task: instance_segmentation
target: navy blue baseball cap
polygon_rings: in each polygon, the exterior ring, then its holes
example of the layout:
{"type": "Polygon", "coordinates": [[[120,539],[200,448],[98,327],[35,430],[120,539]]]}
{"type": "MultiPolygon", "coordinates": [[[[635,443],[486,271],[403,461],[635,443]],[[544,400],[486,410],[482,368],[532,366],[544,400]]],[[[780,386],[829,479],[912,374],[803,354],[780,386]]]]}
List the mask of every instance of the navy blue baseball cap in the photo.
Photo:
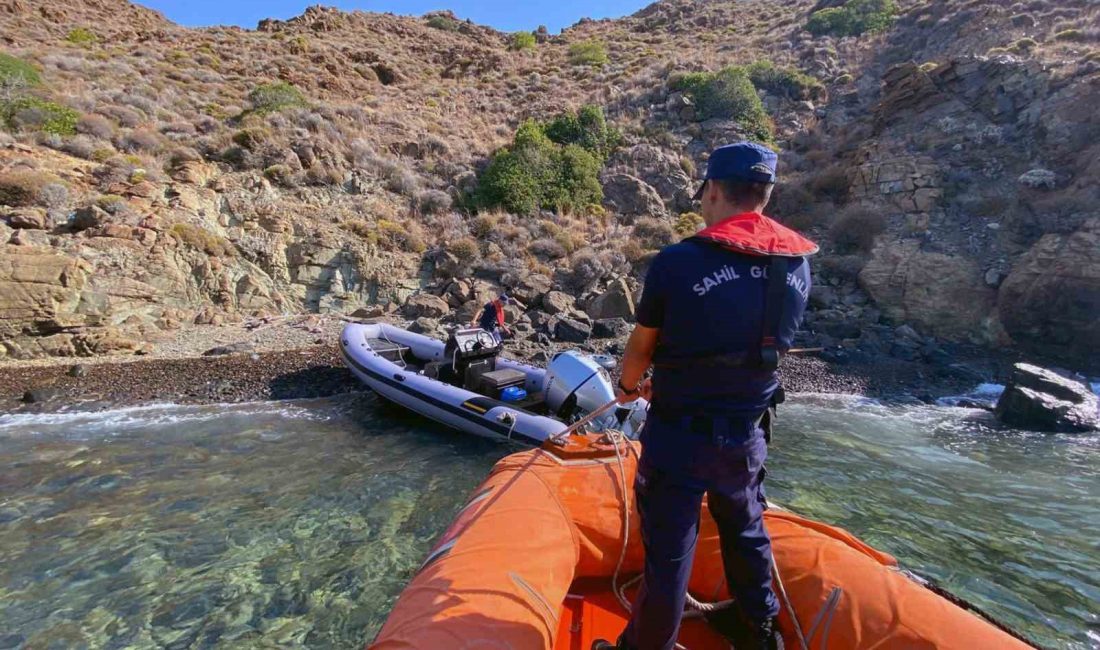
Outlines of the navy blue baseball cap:
{"type": "Polygon", "coordinates": [[[778,159],[777,153],[762,145],[747,141],[743,141],[717,148],[711,154],[708,160],[706,173],[703,179],[704,183],[692,199],[698,201],[702,196],[706,180],[717,179],[737,179],[760,183],[774,183],[776,179],[776,167],[778,159]]]}

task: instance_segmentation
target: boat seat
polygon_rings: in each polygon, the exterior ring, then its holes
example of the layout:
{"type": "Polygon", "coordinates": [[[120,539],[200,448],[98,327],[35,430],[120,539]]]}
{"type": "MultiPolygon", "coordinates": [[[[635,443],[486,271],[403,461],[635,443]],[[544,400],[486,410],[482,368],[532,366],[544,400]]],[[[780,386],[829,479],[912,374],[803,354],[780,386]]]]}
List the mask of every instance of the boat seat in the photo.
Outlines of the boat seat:
{"type": "Polygon", "coordinates": [[[404,354],[410,350],[409,346],[404,346],[385,339],[371,338],[366,340],[371,349],[385,359],[403,366],[405,365],[404,354]]]}

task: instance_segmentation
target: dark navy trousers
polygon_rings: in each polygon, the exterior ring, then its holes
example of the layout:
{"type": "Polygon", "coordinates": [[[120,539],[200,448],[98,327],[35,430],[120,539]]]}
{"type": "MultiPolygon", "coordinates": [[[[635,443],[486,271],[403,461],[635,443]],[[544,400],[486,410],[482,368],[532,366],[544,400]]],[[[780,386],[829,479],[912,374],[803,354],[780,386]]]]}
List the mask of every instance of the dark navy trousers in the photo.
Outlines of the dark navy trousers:
{"type": "Polygon", "coordinates": [[[779,614],[779,603],[772,589],[770,540],[764,528],[762,515],[766,507],[763,483],[767,446],[757,418],[689,416],[671,417],[650,413],[642,434],[643,450],[635,483],[635,494],[640,513],[645,559],[643,583],[633,604],[632,617],[620,641],[622,647],[638,650],[668,650],[674,647],[679,631],[696,544],[703,494],[707,494],[709,508],[718,525],[726,580],[744,615],[753,621],[762,621],[779,614]]]}

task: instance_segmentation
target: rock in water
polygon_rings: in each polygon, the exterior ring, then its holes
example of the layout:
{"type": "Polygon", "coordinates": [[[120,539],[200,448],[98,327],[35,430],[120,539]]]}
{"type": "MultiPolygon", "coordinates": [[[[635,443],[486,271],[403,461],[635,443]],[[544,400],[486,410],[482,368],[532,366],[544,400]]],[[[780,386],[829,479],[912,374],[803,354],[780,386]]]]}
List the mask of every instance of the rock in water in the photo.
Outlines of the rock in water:
{"type": "Polygon", "coordinates": [[[1100,400],[1084,383],[1040,367],[1024,363],[1019,363],[1014,366],[1012,378],[1000,398],[995,408],[996,415],[1004,423],[1012,426],[1043,431],[1068,432],[1080,432],[1100,428],[1100,417],[1098,411],[1100,400]]]}

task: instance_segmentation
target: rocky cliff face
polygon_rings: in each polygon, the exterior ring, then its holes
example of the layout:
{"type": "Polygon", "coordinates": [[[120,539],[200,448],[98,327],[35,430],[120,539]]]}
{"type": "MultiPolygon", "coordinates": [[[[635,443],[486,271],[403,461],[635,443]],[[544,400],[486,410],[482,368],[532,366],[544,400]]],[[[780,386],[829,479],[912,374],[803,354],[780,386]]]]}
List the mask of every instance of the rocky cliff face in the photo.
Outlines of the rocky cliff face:
{"type": "Polygon", "coordinates": [[[823,85],[809,94],[766,83],[756,87],[775,128],[782,166],[774,211],[823,243],[807,337],[828,346],[911,356],[935,352],[934,338],[1022,348],[1095,364],[1100,278],[1097,235],[1100,59],[1096,55],[1098,8],[1086,2],[1045,3],[904,2],[890,30],[856,37],[813,36],[803,29],[815,3],[661,1],[620,20],[583,21],[558,36],[538,33],[534,50],[511,50],[512,37],[441,12],[420,19],[313,7],[291,21],[265,21],[256,29],[185,29],[123,0],[82,0],[62,6],[40,0],[19,0],[0,7],[0,34],[7,52],[32,65],[43,81],[5,85],[3,102],[22,92],[76,111],[72,131],[47,130],[42,104],[10,114],[0,153],[0,357],[141,352],[159,333],[191,324],[291,312],[351,313],[370,304],[389,311],[425,289],[463,311],[502,285],[556,305],[529,318],[533,332],[553,334],[560,318],[581,324],[630,317],[629,292],[653,250],[691,231],[694,179],[711,147],[748,136],[751,129],[734,119],[701,115],[693,100],[667,83],[675,74],[766,61],[814,76],[823,85]],[[528,117],[544,118],[586,102],[601,105],[624,139],[599,172],[605,204],[591,214],[475,214],[468,203],[488,156],[528,117]],[[264,106],[256,90],[278,80],[301,92],[264,106]],[[573,49],[602,43],[609,63],[585,64],[573,49]]]}

